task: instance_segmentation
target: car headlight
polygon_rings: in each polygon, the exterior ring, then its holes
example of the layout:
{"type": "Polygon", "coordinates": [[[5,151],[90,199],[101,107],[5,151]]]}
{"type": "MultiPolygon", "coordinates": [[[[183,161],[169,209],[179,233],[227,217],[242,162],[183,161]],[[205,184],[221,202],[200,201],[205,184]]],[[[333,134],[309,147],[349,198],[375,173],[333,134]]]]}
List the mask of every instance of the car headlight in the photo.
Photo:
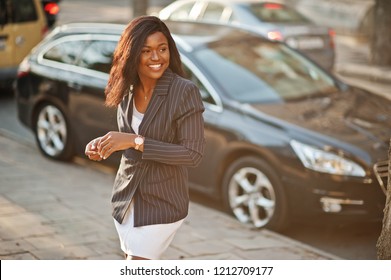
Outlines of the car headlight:
{"type": "Polygon", "coordinates": [[[297,155],[306,168],[308,168],[320,172],[339,175],[345,175],[361,177],[365,177],[365,170],[361,166],[354,162],[350,160],[344,158],[336,154],[312,147],[299,142],[294,140],[291,140],[290,144],[297,155]]]}

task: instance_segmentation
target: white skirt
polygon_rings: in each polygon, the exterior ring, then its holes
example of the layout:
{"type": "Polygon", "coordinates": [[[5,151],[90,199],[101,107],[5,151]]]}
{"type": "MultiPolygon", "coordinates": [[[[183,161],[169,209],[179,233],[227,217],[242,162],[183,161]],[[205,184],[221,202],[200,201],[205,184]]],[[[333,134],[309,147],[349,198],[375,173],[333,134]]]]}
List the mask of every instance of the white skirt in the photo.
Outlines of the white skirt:
{"type": "Polygon", "coordinates": [[[165,224],[158,224],[138,227],[134,227],[133,220],[134,222],[134,205],[132,201],[122,224],[119,223],[114,219],[115,226],[119,236],[121,248],[128,256],[136,256],[149,259],[159,259],[165,250],[168,248],[181,224],[183,223],[184,219],[173,223],[165,224]]]}

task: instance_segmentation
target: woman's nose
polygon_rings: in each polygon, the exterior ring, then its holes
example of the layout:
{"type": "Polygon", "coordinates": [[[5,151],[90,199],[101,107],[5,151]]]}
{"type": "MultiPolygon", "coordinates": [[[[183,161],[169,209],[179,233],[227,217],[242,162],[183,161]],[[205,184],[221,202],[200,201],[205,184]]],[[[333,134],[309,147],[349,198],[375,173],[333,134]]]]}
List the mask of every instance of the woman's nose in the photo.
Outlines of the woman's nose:
{"type": "Polygon", "coordinates": [[[151,59],[154,60],[158,60],[159,59],[158,52],[156,51],[152,51],[151,55],[151,59]]]}

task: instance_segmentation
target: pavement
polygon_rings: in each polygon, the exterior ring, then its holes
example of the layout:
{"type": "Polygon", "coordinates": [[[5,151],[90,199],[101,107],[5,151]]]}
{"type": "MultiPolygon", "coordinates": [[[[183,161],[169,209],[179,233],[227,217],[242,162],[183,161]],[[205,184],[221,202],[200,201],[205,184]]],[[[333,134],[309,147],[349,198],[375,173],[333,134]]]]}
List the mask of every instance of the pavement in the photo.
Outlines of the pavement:
{"type": "MultiPolygon", "coordinates": [[[[123,256],[111,216],[110,196],[114,175],[113,170],[80,158],[70,163],[58,162],[43,157],[32,143],[2,130],[0,137],[0,260],[76,260],[80,259],[97,260],[122,260],[123,256]]],[[[265,229],[260,230],[240,223],[229,215],[191,201],[189,215],[162,259],[217,260],[239,259],[244,260],[327,260],[341,258],[265,229]]]]}

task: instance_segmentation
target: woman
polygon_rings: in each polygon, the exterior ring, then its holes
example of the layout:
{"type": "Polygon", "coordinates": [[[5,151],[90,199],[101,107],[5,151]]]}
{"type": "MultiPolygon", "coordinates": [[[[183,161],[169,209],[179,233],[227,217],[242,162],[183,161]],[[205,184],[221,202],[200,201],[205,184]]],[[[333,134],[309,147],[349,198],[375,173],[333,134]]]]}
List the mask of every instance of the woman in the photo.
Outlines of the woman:
{"type": "Polygon", "coordinates": [[[179,54],[174,41],[166,25],[157,17],[143,16],[132,20],[123,32],[114,54],[113,64],[105,92],[107,106],[118,106],[117,117],[119,132],[112,131],[101,137],[96,138],[87,144],[85,153],[92,160],[107,159],[114,151],[123,151],[122,157],[113,187],[112,200],[114,222],[121,242],[121,247],[128,259],[158,259],[167,248],[188,213],[189,199],[187,183],[187,167],[194,167],[198,165],[202,157],[205,143],[202,113],[204,109],[198,88],[190,81],[181,77],[183,72],[179,54]]]}

